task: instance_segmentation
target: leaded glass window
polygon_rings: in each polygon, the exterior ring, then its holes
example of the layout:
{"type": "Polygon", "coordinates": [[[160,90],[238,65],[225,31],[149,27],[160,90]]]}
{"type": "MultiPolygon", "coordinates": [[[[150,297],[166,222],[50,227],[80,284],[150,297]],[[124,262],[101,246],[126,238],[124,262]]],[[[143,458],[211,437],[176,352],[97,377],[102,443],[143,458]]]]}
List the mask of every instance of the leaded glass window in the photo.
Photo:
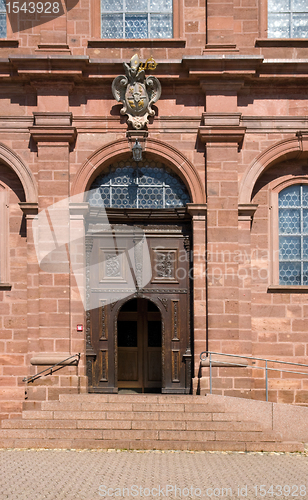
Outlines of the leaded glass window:
{"type": "Polygon", "coordinates": [[[268,0],[268,38],[308,38],[308,0],[268,0]]]}
{"type": "Polygon", "coordinates": [[[0,38],[5,38],[7,34],[6,19],[7,19],[6,8],[6,0],[0,0],[0,38]]]}
{"type": "Polygon", "coordinates": [[[308,185],[300,185],[298,184],[287,187],[279,193],[279,283],[283,285],[308,285],[308,185]]]}
{"type": "Polygon", "coordinates": [[[122,38],[126,39],[147,38],[172,38],[173,34],[173,23],[172,4],[173,0],[101,0],[101,14],[102,18],[101,25],[101,34],[102,38],[122,38]]]}
{"type": "Polygon", "coordinates": [[[88,201],[91,206],[98,207],[127,208],[150,208],[154,209],[183,207],[190,202],[190,197],[186,187],[179,177],[174,174],[171,170],[162,163],[158,162],[144,160],[139,162],[129,161],[122,161],[112,164],[107,171],[96,178],[90,189],[88,201]]]}

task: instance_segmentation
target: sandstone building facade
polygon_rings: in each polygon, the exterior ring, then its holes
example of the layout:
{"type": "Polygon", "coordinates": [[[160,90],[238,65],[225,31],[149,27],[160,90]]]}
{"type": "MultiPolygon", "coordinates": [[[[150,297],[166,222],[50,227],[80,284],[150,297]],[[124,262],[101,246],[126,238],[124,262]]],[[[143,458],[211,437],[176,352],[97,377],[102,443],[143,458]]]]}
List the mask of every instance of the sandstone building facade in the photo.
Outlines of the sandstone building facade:
{"type": "MultiPolygon", "coordinates": [[[[57,399],[61,393],[114,392],[123,389],[181,394],[208,388],[208,369],[200,366],[200,352],[209,351],[308,364],[308,106],[307,102],[308,36],[308,13],[305,1],[241,0],[114,0],[60,0],[54,2],[0,2],[0,131],[0,410],[2,418],[19,417],[24,400],[37,401],[57,399]],[[112,81],[124,72],[123,63],[128,63],[136,53],[144,64],[151,56],[158,64],[153,73],[163,88],[146,129],[137,132],[128,123],[111,91],[112,81]],[[38,260],[34,220],[41,213],[52,224],[49,208],[58,203],[68,229],[78,235],[77,241],[53,242],[62,256],[56,269],[45,259],[38,260]],[[63,366],[50,376],[41,377],[25,386],[23,379],[80,352],[79,365],[63,366]],[[137,137],[143,148],[143,161],[133,161],[131,151],[137,137]],[[148,261],[143,259],[144,237],[148,248],[148,261]],[[143,277],[151,270],[147,283],[143,277]]],[[[213,373],[213,392],[264,399],[264,373],[256,368],[216,366],[213,373]]],[[[271,372],[268,394],[271,401],[307,404],[308,377],[271,372]]]]}

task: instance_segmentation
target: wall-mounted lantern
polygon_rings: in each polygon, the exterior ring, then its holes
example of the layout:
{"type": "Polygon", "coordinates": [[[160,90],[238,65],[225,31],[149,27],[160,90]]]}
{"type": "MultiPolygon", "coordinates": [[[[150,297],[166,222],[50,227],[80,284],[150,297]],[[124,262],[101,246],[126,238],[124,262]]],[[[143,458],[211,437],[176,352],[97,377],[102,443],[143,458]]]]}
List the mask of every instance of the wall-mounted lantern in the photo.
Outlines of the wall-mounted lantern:
{"type": "Polygon", "coordinates": [[[132,148],[132,152],[134,161],[142,161],[142,147],[139,142],[137,138],[134,145],[132,148]]]}

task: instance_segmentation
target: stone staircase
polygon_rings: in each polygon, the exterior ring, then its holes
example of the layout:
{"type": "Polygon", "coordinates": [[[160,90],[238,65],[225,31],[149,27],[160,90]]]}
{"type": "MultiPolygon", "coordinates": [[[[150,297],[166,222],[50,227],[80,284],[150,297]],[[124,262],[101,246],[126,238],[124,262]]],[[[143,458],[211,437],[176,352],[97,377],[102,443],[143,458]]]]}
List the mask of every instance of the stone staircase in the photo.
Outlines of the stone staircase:
{"type": "Polygon", "coordinates": [[[250,451],[304,451],[304,444],[298,440],[284,441],[280,433],[264,427],[260,422],[243,420],[237,412],[227,409],[223,397],[179,395],[145,395],[63,394],[58,401],[47,401],[40,403],[40,410],[24,410],[21,419],[10,419],[1,421],[0,436],[0,448],[41,448],[106,449],[110,448],[123,449],[151,449],[250,451]]]}

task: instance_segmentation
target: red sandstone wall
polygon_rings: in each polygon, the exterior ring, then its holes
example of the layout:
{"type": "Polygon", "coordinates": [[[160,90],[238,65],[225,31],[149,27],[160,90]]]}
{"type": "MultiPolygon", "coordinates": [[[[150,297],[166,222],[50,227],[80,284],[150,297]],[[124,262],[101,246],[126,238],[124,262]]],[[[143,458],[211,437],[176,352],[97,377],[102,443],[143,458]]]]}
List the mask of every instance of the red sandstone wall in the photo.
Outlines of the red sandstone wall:
{"type": "Polygon", "coordinates": [[[9,247],[9,282],[13,284],[12,290],[0,291],[0,376],[0,413],[4,416],[18,414],[21,410],[22,401],[24,397],[24,389],[20,382],[21,378],[27,373],[27,354],[28,350],[27,329],[27,260],[26,231],[22,211],[17,203],[25,201],[24,192],[17,175],[1,163],[0,170],[0,181],[7,190],[9,206],[9,236],[5,244],[9,247]]]}
{"type": "MultiPolygon", "coordinates": [[[[280,123],[261,122],[264,117],[303,117],[308,114],[305,83],[292,80],[293,74],[279,86],[263,77],[262,86],[255,75],[244,82],[244,72],[239,75],[240,83],[232,89],[222,67],[205,71],[203,67],[190,75],[186,66],[163,64],[168,60],[181,59],[183,55],[222,54],[263,54],[268,58],[286,57],[301,58],[308,56],[305,43],[274,47],[254,41],[264,37],[264,14],[259,9],[263,3],[256,0],[207,1],[207,14],[204,0],[179,0],[175,26],[176,38],[167,42],[100,41],[95,10],[96,0],[80,0],[74,8],[56,20],[34,28],[24,25],[19,34],[10,34],[9,39],[19,39],[19,48],[0,45],[0,57],[17,54],[48,55],[88,55],[92,58],[105,58],[118,61],[117,71],[122,71],[122,60],[127,61],[137,51],[143,60],[151,55],[162,61],[155,73],[162,83],[162,97],[157,103],[157,114],[149,126],[149,135],[177,148],[194,166],[206,188],[207,196],[207,243],[214,255],[207,268],[210,274],[216,269],[222,272],[222,279],[208,279],[208,325],[204,305],[206,290],[197,285],[195,300],[199,301],[195,340],[195,356],[196,372],[199,364],[199,352],[206,348],[205,330],[208,326],[208,348],[215,351],[308,361],[306,294],[271,294],[267,292],[268,281],[252,277],[244,282],[239,279],[238,271],[252,268],[250,263],[233,259],[237,252],[269,249],[269,184],[279,170],[272,169],[260,182],[252,201],[259,204],[250,230],[250,220],[238,220],[238,200],[239,182],[256,157],[272,145],[295,134],[297,127],[307,129],[307,124],[284,123],[282,132],[280,123]],[[243,143],[224,141],[204,144],[197,135],[204,111],[212,113],[216,122],[222,112],[242,113],[242,125],[247,127],[243,143]],[[245,121],[245,117],[255,118],[255,130],[245,121]],[[227,255],[222,260],[219,255],[225,251],[227,255]]],[[[124,137],[127,127],[125,119],[119,115],[120,106],[114,101],[109,87],[115,74],[113,62],[109,68],[99,68],[91,78],[80,70],[70,73],[54,72],[52,81],[48,73],[31,65],[3,76],[0,89],[0,121],[2,125],[1,142],[18,154],[31,171],[38,189],[39,210],[69,195],[77,173],[88,157],[101,146],[124,137]],[[71,112],[73,116],[72,126],[77,128],[77,142],[70,146],[61,139],[41,140],[36,144],[30,137],[34,111],[49,112],[71,112]]],[[[84,323],[84,316],[73,278],[67,273],[54,275],[38,270],[30,232],[25,233],[18,201],[24,201],[21,185],[9,169],[0,166],[0,181],[7,185],[10,193],[10,273],[11,291],[0,290],[0,345],[2,363],[0,367],[0,410],[3,416],[16,416],[20,411],[24,390],[22,377],[35,372],[29,361],[35,353],[47,352],[51,353],[84,352],[84,337],[76,333],[76,323],[84,323]]],[[[229,395],[249,395],[264,399],[264,380],[256,370],[220,368],[214,370],[214,390],[229,395]]],[[[28,389],[28,398],[32,400],[56,399],[61,392],[77,391],[85,371],[82,363],[80,369],[66,367],[59,374],[31,385],[28,389]]],[[[271,375],[270,398],[275,401],[306,403],[308,384],[295,378],[287,381],[271,375]]],[[[292,162],[282,168],[295,170],[292,162]]],[[[205,384],[209,373],[204,368],[205,384]]]]}

